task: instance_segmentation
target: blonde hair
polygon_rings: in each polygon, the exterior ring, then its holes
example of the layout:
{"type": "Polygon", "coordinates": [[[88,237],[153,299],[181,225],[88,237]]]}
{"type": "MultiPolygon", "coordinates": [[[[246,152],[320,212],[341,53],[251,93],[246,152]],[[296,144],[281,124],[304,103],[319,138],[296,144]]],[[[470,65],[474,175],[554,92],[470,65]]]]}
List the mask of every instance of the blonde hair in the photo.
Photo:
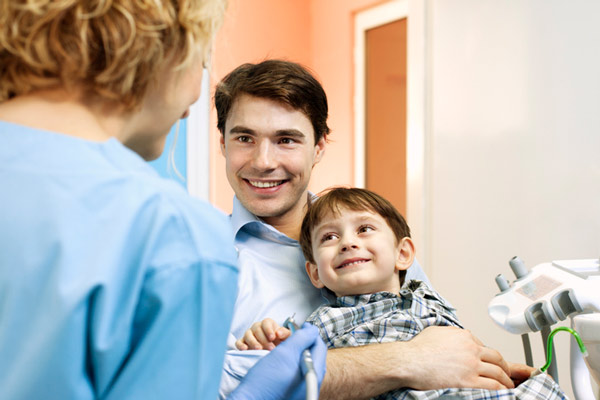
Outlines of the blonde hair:
{"type": "Polygon", "coordinates": [[[0,5],[0,102],[37,90],[61,87],[68,90],[76,87],[83,88],[86,95],[113,104],[121,104],[125,110],[135,109],[141,102],[149,85],[161,69],[170,66],[184,68],[191,65],[200,50],[205,61],[210,53],[212,37],[222,22],[227,0],[29,0],[25,2],[16,0],[3,0],[0,5]]]}

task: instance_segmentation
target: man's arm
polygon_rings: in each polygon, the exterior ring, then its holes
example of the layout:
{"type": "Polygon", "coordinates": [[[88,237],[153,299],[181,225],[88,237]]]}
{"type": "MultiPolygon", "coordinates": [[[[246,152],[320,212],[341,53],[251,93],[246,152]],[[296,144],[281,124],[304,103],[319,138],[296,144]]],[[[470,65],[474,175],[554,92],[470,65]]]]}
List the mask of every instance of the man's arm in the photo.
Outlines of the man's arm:
{"type": "Polygon", "coordinates": [[[510,377],[511,371],[508,364],[498,352],[485,346],[467,330],[451,327],[428,327],[410,341],[368,345],[359,347],[328,350],[327,361],[327,371],[320,393],[321,399],[366,399],[397,388],[408,387],[419,390],[459,387],[481,388],[495,390],[515,387],[510,377]]]}

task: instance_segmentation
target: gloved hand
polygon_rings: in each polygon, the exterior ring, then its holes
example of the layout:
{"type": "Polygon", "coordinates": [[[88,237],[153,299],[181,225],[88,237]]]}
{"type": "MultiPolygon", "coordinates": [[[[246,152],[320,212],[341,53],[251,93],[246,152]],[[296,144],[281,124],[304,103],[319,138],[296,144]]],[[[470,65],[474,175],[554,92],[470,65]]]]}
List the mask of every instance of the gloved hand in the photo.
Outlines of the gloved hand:
{"type": "Polygon", "coordinates": [[[227,400],[273,400],[286,399],[301,400],[305,398],[306,388],[304,377],[301,371],[301,356],[303,351],[308,348],[310,349],[318,381],[319,389],[325,374],[327,349],[319,335],[317,328],[309,324],[305,323],[303,327],[265,356],[250,370],[235,391],[230,394],[227,400]]]}

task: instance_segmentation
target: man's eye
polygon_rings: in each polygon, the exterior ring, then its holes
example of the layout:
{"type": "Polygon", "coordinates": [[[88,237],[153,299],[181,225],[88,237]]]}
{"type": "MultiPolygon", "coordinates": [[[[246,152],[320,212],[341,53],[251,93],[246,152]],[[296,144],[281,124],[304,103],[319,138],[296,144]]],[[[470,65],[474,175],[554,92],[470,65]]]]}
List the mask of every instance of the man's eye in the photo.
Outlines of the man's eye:
{"type": "Polygon", "coordinates": [[[243,143],[247,143],[251,141],[251,137],[247,136],[239,136],[235,139],[238,141],[243,143]]]}
{"type": "Polygon", "coordinates": [[[295,140],[291,138],[283,138],[279,141],[283,144],[291,144],[295,143],[295,140]]]}

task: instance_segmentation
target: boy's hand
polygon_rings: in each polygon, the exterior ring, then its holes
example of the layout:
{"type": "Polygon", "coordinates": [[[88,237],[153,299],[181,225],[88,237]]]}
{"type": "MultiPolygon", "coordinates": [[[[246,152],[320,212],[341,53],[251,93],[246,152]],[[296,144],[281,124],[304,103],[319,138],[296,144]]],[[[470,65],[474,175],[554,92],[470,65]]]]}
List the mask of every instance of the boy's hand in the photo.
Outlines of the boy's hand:
{"type": "Polygon", "coordinates": [[[267,318],[262,321],[254,323],[250,329],[246,331],[243,338],[237,340],[235,344],[238,350],[272,350],[291,335],[291,332],[287,329],[278,325],[275,321],[269,318],[267,318]]]}
{"type": "Polygon", "coordinates": [[[305,349],[309,349],[314,363],[318,387],[320,387],[326,371],[327,348],[320,337],[318,329],[314,326],[305,323],[298,331],[281,345],[258,361],[248,372],[235,391],[231,393],[227,400],[304,400],[306,396],[306,383],[302,369],[302,354],[305,349]]]}

